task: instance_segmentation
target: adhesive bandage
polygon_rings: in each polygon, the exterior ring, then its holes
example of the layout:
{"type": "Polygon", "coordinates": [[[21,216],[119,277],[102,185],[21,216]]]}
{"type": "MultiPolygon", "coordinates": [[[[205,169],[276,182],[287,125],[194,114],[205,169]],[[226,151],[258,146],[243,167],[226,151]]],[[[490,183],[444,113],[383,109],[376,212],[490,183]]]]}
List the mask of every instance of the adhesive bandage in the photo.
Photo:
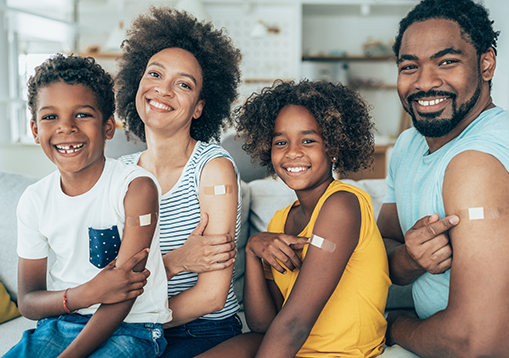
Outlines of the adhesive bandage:
{"type": "Polygon", "coordinates": [[[212,186],[204,187],[204,194],[207,195],[223,195],[227,194],[232,193],[233,190],[231,185],[215,185],[217,186],[212,186]]]}
{"type": "Polygon", "coordinates": [[[499,216],[499,209],[495,208],[473,207],[473,208],[464,209],[459,211],[458,214],[462,219],[468,218],[468,220],[476,220],[493,219],[497,219],[499,216]]]}
{"type": "Polygon", "coordinates": [[[150,213],[145,215],[137,216],[132,216],[126,217],[126,226],[134,227],[137,226],[143,227],[144,226],[148,226],[152,224],[153,222],[157,222],[157,213],[150,213]]]}
{"type": "Polygon", "coordinates": [[[320,248],[327,251],[332,253],[335,249],[336,248],[336,244],[321,237],[316,235],[312,235],[310,242],[310,244],[318,248],[320,248]]]}

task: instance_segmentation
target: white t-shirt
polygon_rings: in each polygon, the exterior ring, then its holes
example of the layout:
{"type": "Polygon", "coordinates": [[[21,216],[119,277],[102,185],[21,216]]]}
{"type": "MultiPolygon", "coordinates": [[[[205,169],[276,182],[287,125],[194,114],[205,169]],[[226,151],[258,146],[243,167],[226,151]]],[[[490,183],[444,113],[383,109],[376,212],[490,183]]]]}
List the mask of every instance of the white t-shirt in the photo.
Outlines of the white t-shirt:
{"type": "MultiPolygon", "coordinates": [[[[18,255],[25,259],[40,259],[48,257],[50,250],[54,251],[56,259],[49,269],[48,276],[48,287],[54,290],[63,290],[74,287],[89,281],[104,267],[116,257],[123,233],[125,219],[124,198],[131,181],[138,177],[151,177],[157,185],[156,179],[148,172],[137,166],[127,166],[117,160],[107,158],[103,172],[95,185],[87,192],[78,196],[67,196],[61,189],[59,172],[57,171],[28,187],[21,197],[17,208],[18,224],[18,255]]],[[[147,322],[162,323],[171,321],[172,317],[166,294],[166,276],[159,245],[159,230],[157,225],[151,245],[146,267],[151,272],[143,294],[138,297],[125,321],[129,323],[142,323],[147,322]]],[[[79,310],[79,314],[93,314],[100,305],[94,305],[88,308],[79,310]]]]}

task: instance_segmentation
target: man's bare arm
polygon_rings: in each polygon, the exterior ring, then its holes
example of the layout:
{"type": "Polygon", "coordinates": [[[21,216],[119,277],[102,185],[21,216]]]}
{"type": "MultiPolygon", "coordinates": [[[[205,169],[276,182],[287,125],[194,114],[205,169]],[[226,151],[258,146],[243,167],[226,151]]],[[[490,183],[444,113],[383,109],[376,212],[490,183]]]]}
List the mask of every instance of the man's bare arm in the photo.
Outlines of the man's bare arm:
{"type": "Polygon", "coordinates": [[[451,267],[452,257],[452,252],[448,236],[446,231],[458,223],[458,219],[455,215],[440,220],[437,214],[421,218],[403,236],[398,217],[396,203],[386,203],[382,205],[377,223],[385,244],[389,260],[390,276],[393,283],[400,285],[408,285],[427,271],[434,274],[443,273],[451,267]]]}
{"type": "Polygon", "coordinates": [[[509,213],[507,209],[509,201],[509,176],[507,171],[499,161],[491,155],[474,151],[468,151],[457,156],[450,162],[444,179],[443,196],[446,214],[460,213],[462,223],[449,231],[450,238],[454,253],[451,270],[449,300],[447,308],[424,320],[419,320],[405,315],[389,317],[392,324],[389,334],[393,341],[423,357],[506,357],[509,345],[506,335],[509,319],[509,306],[506,301],[509,294],[509,261],[506,256],[509,251],[509,213]],[[499,211],[498,219],[471,220],[461,212],[472,207],[495,208],[499,211]]]}

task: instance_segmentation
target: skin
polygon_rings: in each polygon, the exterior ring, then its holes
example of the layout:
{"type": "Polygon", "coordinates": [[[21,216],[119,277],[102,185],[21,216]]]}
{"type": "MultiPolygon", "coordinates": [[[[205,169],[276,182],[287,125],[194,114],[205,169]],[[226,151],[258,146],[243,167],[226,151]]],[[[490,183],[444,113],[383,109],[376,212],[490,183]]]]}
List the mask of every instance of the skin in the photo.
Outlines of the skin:
{"type": "MultiPolygon", "coordinates": [[[[360,232],[361,220],[359,202],[352,193],[338,192],[328,198],[320,211],[313,233],[334,242],[338,248],[332,253],[310,246],[305,260],[300,269],[299,277],[283,308],[283,296],[273,281],[265,279],[261,259],[253,245],[253,236],[248,242],[246,248],[246,263],[244,297],[246,317],[249,326],[254,333],[238,336],[217,346],[199,357],[223,357],[227,356],[244,357],[294,357],[304,343],[321,312],[340,280],[348,261],[358,242],[360,232]],[[320,280],[316,279],[316,271],[321,273],[320,280]]],[[[332,160],[327,154],[319,126],[314,118],[305,107],[290,105],[281,110],[275,123],[272,151],[272,161],[276,172],[286,184],[296,192],[300,204],[291,209],[285,225],[285,234],[298,235],[308,223],[312,213],[322,195],[332,181],[332,160]]]]}
{"type": "MultiPolygon", "coordinates": [[[[505,238],[509,235],[508,214],[502,210],[498,219],[471,221],[467,218],[454,215],[469,207],[504,208],[509,198],[508,192],[509,176],[503,165],[495,158],[485,153],[474,151],[466,151],[456,156],[449,164],[445,174],[443,186],[443,200],[447,217],[437,222],[437,215],[421,219],[404,236],[399,226],[395,204],[383,205],[379,218],[380,230],[383,236],[393,239],[387,246],[390,260],[391,278],[411,282],[430,267],[439,272],[451,268],[449,300],[447,308],[424,320],[418,320],[414,313],[392,312],[388,318],[387,344],[397,343],[423,357],[506,357],[509,344],[504,334],[509,316],[509,309],[506,304],[509,287],[506,283],[509,272],[509,265],[504,254],[509,248],[509,243],[505,238]],[[454,253],[454,259],[450,261],[451,249],[454,253]],[[448,238],[443,232],[449,228],[448,238]]],[[[466,103],[480,79],[482,83],[481,95],[471,110],[452,132],[442,138],[426,138],[431,152],[435,151],[458,135],[483,111],[493,107],[488,82],[493,76],[496,64],[496,57],[492,49],[478,56],[470,43],[461,37],[459,26],[454,22],[447,20],[429,20],[411,25],[404,34],[399,59],[409,55],[416,57],[399,62],[398,90],[404,106],[413,106],[419,110],[419,104],[404,102],[407,95],[414,91],[432,89],[456,92],[458,103],[466,103]],[[453,53],[436,56],[439,52],[451,48],[462,50],[461,54],[453,53]]],[[[446,100],[438,104],[445,114],[451,114],[450,101],[446,100]]]]}
{"type": "MultiPolygon", "coordinates": [[[[115,130],[114,119],[110,118],[104,122],[93,93],[84,85],[69,85],[62,82],[55,82],[39,90],[37,108],[37,121],[31,123],[32,132],[37,143],[39,143],[50,160],[57,165],[61,175],[61,186],[64,193],[69,196],[77,196],[89,191],[98,180],[104,167],[104,144],[106,139],[111,139],[115,130]],[[61,150],[62,146],[70,149],[61,150]]],[[[144,268],[156,223],[142,227],[125,227],[121,246],[116,261],[103,270],[92,280],[67,292],[68,308],[72,310],[88,307],[96,303],[103,303],[76,338],[59,357],[85,357],[91,354],[109,337],[128,314],[137,296],[141,293],[149,273],[144,268]],[[110,292],[105,292],[111,277],[110,292]],[[137,281],[133,282],[131,277],[137,277],[137,281]],[[132,270],[138,273],[131,276],[132,270]]],[[[66,314],[62,302],[63,291],[47,291],[46,282],[47,259],[31,260],[20,258],[18,276],[18,300],[20,311],[28,318],[37,319],[66,314]]],[[[158,211],[158,192],[155,183],[148,178],[137,178],[131,182],[124,200],[125,216],[137,216],[158,211]]]]}
{"type": "MultiPolygon", "coordinates": [[[[206,102],[199,98],[203,82],[201,68],[195,57],[188,51],[178,48],[168,48],[154,55],[149,61],[145,72],[140,82],[136,98],[136,106],[139,114],[145,125],[147,149],[141,156],[138,164],[155,175],[161,185],[163,193],[168,192],[177,182],[197,142],[190,135],[190,126],[193,119],[198,121],[206,102]]],[[[238,190],[236,176],[232,163],[226,158],[218,158],[209,162],[203,169],[199,191],[200,210],[208,216],[208,223],[199,227],[189,239],[196,247],[200,238],[199,234],[204,234],[212,246],[203,244],[203,254],[207,254],[206,250],[211,250],[215,256],[215,271],[205,272],[205,265],[200,264],[198,279],[195,286],[171,298],[170,307],[173,311],[173,320],[164,326],[165,328],[177,326],[194,320],[206,314],[220,310],[224,307],[233,273],[232,245],[231,238],[235,237],[235,227],[238,190]],[[205,194],[203,188],[217,185],[230,185],[233,191],[225,195],[215,196],[205,194]]],[[[172,261],[181,253],[176,250],[163,256],[168,278],[172,277],[180,271],[189,270],[185,262],[177,269],[172,261]]],[[[186,252],[191,264],[202,259],[198,256],[189,257],[194,253],[184,246],[181,251],[186,252]]]]}

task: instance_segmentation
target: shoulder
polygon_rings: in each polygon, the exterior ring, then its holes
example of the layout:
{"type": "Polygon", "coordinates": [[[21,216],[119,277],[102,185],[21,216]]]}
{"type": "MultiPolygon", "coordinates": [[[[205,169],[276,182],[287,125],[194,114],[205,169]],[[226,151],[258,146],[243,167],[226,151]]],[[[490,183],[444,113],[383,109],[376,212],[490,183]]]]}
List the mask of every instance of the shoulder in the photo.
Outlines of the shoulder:
{"type": "Polygon", "coordinates": [[[118,160],[127,165],[133,165],[138,163],[140,157],[143,152],[136,152],[138,153],[129,154],[121,156],[118,160]]]}
{"type": "Polygon", "coordinates": [[[118,188],[122,194],[135,180],[140,186],[143,183],[148,183],[143,185],[155,186],[158,192],[160,192],[159,185],[154,175],[137,165],[126,164],[119,159],[106,158],[106,163],[105,170],[107,169],[111,179],[109,184],[114,188],[118,188]]]}

